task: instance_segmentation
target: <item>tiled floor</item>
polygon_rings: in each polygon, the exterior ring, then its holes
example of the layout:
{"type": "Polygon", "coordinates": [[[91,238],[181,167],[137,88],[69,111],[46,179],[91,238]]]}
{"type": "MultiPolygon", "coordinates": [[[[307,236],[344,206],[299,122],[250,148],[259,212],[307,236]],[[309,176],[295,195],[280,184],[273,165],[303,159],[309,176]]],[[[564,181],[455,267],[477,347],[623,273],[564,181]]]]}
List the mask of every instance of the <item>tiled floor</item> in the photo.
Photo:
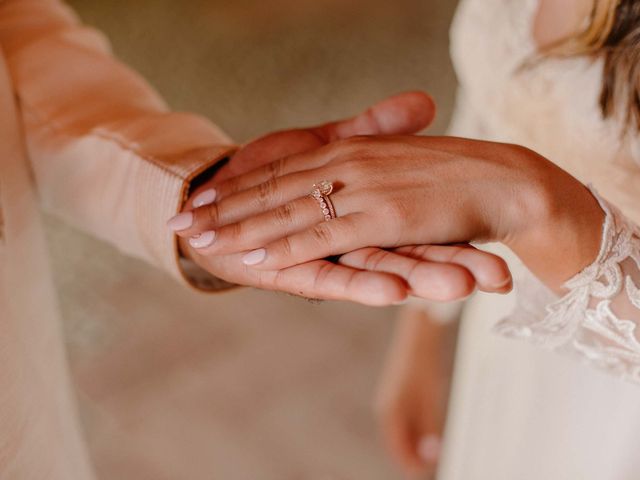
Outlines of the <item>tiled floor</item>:
{"type": "MultiPolygon", "coordinates": [[[[377,374],[392,327],[393,311],[333,303],[315,305],[287,296],[248,290],[208,296],[188,291],[160,273],[50,219],[48,223],[71,358],[81,400],[83,417],[102,480],[295,480],[299,479],[372,480],[398,478],[379,447],[369,406],[377,374]]],[[[203,112],[240,141],[272,129],[321,121],[353,113],[385,95],[409,88],[429,89],[440,102],[440,118],[434,131],[442,131],[452,104],[455,82],[447,57],[447,27],[455,2],[442,0],[191,0],[179,2],[167,0],[73,0],[83,19],[103,29],[112,39],[116,52],[155,84],[176,109],[203,112]]]]}

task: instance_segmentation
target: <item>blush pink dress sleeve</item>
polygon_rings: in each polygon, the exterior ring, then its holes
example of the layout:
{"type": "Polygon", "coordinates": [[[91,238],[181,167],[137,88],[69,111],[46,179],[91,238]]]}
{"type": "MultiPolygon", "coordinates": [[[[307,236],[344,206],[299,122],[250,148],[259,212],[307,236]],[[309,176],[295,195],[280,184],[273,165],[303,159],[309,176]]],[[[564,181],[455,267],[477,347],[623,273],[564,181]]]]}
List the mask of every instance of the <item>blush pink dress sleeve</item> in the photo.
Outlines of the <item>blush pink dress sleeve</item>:
{"type": "Polygon", "coordinates": [[[29,157],[41,200],[45,208],[71,224],[115,245],[124,252],[152,263],[180,278],[184,275],[177,260],[175,238],[165,224],[180,209],[190,180],[232,152],[233,146],[229,138],[208,120],[194,114],[171,112],[163,100],[143,79],[112,56],[108,42],[100,33],[81,24],[70,8],[56,0],[6,0],[0,3],[0,44],[4,52],[19,104],[29,157]]]}
{"type": "Polygon", "coordinates": [[[49,267],[46,242],[38,211],[38,202],[70,223],[119,247],[122,251],[148,261],[179,277],[183,276],[176,258],[175,240],[164,224],[180,207],[190,179],[234,150],[228,138],[208,121],[195,115],[171,113],[163,101],[141,78],[112,57],[106,40],[97,32],[82,25],[65,5],[56,0],[0,0],[0,480],[94,480],[94,475],[76,411],[74,395],[49,267]]]}

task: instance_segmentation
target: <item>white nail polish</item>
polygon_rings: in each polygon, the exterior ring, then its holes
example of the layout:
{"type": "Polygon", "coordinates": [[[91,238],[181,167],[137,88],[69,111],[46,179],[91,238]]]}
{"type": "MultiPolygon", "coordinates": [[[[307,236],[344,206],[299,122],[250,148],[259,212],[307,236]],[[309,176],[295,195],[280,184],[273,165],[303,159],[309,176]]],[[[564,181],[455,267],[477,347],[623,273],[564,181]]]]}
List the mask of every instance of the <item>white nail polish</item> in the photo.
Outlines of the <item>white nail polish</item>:
{"type": "Polygon", "coordinates": [[[216,200],[217,194],[216,190],[211,188],[203,191],[196,196],[193,200],[193,206],[196,208],[211,204],[216,200]]]}
{"type": "Polygon", "coordinates": [[[167,222],[167,226],[174,231],[179,231],[184,230],[192,226],[193,222],[193,212],[185,212],[177,215],[172,218],[167,222]]]}
{"type": "Polygon", "coordinates": [[[206,231],[200,234],[195,235],[189,239],[189,244],[196,249],[205,248],[213,244],[215,240],[216,235],[214,231],[206,231]]]}
{"type": "Polygon", "coordinates": [[[431,464],[436,463],[439,459],[442,447],[441,442],[438,436],[434,434],[430,434],[421,438],[417,447],[418,453],[422,460],[426,462],[431,464]]]}
{"type": "Polygon", "coordinates": [[[242,261],[245,265],[252,266],[261,263],[265,260],[266,256],[266,249],[257,249],[247,254],[243,257],[242,261]]]}

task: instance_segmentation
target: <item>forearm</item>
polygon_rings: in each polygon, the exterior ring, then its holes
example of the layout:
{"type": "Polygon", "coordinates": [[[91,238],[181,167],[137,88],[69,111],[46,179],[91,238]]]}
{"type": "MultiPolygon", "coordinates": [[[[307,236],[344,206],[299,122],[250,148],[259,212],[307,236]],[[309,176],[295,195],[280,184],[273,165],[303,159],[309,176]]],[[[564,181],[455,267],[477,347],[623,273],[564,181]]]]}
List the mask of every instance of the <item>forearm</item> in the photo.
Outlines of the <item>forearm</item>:
{"type": "Polygon", "coordinates": [[[396,334],[396,348],[406,349],[412,357],[421,358],[425,365],[430,364],[435,367],[435,371],[450,372],[456,345],[460,321],[459,316],[442,321],[434,316],[427,308],[417,308],[410,304],[401,311],[396,334]]]}

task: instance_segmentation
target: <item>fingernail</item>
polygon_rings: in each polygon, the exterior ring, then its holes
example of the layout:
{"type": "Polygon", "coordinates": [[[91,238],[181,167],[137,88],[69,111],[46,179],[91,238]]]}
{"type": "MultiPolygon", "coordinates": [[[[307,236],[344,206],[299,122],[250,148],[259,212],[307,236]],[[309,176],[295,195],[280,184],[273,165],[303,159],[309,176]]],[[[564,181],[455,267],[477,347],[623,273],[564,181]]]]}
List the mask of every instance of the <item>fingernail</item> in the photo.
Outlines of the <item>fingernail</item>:
{"type": "Polygon", "coordinates": [[[203,191],[196,196],[193,200],[193,206],[196,208],[207,205],[211,204],[216,200],[217,193],[215,189],[211,188],[203,191]]]}
{"type": "Polygon", "coordinates": [[[245,255],[242,260],[245,265],[251,266],[256,265],[264,261],[266,257],[266,249],[257,249],[245,255]]]}
{"type": "Polygon", "coordinates": [[[418,453],[422,460],[428,463],[436,463],[439,459],[441,451],[441,442],[438,436],[432,434],[426,436],[421,439],[418,445],[418,453]]]}
{"type": "Polygon", "coordinates": [[[513,278],[509,277],[501,283],[497,285],[493,285],[492,288],[496,290],[500,290],[507,287],[512,285],[512,279],[513,278]]]}
{"type": "Polygon", "coordinates": [[[167,222],[167,226],[174,231],[179,231],[184,230],[192,226],[193,222],[193,212],[185,212],[177,215],[172,218],[167,222]]]}
{"type": "Polygon", "coordinates": [[[192,236],[189,240],[191,246],[198,249],[207,247],[213,244],[215,240],[216,235],[214,231],[206,231],[200,234],[192,236]]]}

